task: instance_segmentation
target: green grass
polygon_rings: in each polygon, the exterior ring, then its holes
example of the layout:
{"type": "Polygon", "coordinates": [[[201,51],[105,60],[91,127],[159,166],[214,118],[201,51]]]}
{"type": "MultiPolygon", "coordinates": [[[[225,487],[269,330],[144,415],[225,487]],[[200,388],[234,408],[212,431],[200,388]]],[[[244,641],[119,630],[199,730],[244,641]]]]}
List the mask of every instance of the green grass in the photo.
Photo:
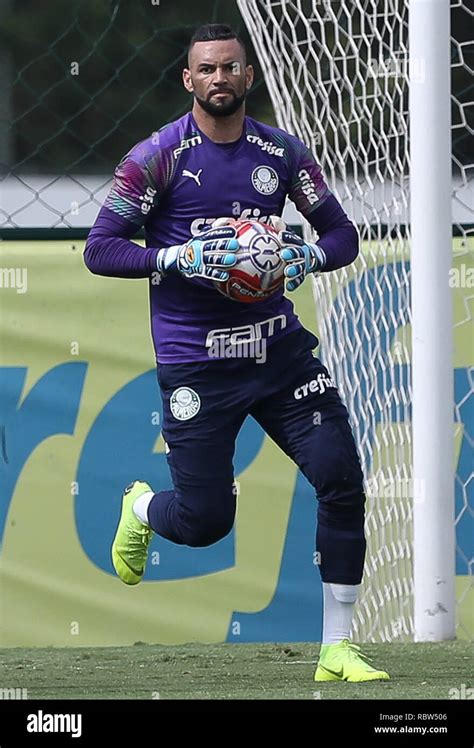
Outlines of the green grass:
{"type": "Polygon", "coordinates": [[[364,645],[363,650],[373,658],[375,665],[389,671],[392,681],[361,684],[337,683],[315,683],[312,678],[319,649],[319,644],[234,644],[169,646],[137,644],[131,647],[89,648],[0,649],[0,667],[2,674],[2,687],[27,688],[29,699],[313,699],[449,699],[449,688],[473,687],[473,647],[467,642],[457,641],[444,643],[376,644],[364,645]]]}

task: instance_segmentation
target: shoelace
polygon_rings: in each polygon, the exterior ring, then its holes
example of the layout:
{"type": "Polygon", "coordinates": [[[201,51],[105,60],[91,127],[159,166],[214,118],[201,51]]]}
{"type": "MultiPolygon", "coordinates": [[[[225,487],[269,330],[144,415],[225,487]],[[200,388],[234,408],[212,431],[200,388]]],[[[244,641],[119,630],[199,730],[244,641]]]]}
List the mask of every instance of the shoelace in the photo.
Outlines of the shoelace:
{"type": "Polygon", "coordinates": [[[144,526],[143,529],[138,530],[132,526],[128,525],[126,530],[129,540],[128,548],[127,550],[129,555],[133,557],[137,556],[142,558],[143,554],[143,546],[147,545],[151,535],[151,529],[144,526]]]}
{"type": "Polygon", "coordinates": [[[358,661],[362,660],[366,664],[373,660],[369,656],[362,652],[360,646],[350,642],[345,643],[349,653],[349,659],[358,661]]]}

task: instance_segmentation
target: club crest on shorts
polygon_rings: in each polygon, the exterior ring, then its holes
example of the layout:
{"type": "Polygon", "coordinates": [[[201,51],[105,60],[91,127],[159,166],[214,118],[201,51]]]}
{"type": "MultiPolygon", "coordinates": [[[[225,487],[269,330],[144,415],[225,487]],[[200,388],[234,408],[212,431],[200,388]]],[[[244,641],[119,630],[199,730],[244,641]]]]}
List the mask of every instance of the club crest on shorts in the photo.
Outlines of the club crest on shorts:
{"type": "Polygon", "coordinates": [[[262,165],[256,168],[252,173],[251,180],[254,187],[259,193],[266,195],[271,195],[277,190],[279,183],[279,177],[275,170],[271,167],[262,165]]]}
{"type": "Polygon", "coordinates": [[[199,411],[201,407],[201,401],[199,395],[192,389],[188,387],[181,387],[173,391],[170,398],[170,409],[172,414],[177,420],[184,421],[193,418],[199,411]]]}

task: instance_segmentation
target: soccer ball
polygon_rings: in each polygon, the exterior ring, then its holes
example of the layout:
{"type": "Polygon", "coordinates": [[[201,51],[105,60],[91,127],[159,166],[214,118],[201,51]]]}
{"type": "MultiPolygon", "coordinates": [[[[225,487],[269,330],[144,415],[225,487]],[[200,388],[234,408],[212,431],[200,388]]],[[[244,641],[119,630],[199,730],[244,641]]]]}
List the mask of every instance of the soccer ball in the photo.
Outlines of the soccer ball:
{"type": "Polygon", "coordinates": [[[270,225],[253,220],[238,220],[234,222],[227,221],[236,229],[239,246],[236,265],[228,269],[229,277],[227,281],[213,281],[218,291],[233,300],[245,303],[253,303],[264,300],[280,289],[284,281],[284,262],[280,259],[278,252],[282,247],[276,228],[270,225]]]}

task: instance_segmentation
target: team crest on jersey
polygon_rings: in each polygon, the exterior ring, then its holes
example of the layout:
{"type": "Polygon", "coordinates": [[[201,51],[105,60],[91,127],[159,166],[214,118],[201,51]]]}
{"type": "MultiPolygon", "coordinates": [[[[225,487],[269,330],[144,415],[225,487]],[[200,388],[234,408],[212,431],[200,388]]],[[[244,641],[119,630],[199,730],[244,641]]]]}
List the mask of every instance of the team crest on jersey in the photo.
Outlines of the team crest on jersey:
{"type": "Polygon", "coordinates": [[[273,194],[277,189],[279,185],[279,179],[278,175],[274,169],[265,165],[263,165],[256,168],[252,173],[251,179],[254,187],[260,194],[267,195],[273,194]]]}
{"type": "Polygon", "coordinates": [[[170,398],[170,407],[172,415],[179,421],[184,421],[193,418],[199,411],[201,407],[201,401],[199,395],[192,389],[188,387],[181,387],[173,391],[170,398]]]}

